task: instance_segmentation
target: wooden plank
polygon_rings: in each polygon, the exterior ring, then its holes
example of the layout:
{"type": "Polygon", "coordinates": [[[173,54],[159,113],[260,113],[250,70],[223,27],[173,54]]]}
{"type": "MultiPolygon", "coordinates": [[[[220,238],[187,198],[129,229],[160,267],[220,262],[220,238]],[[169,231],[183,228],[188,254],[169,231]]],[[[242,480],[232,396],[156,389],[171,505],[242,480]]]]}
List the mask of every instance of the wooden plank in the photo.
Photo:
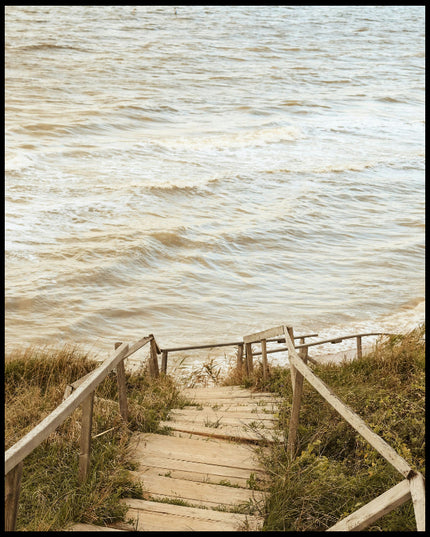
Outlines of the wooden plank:
{"type": "Polygon", "coordinates": [[[244,343],[254,343],[259,342],[263,339],[266,339],[283,335],[283,326],[279,326],[273,328],[262,331],[249,335],[243,337],[244,343]]]}
{"type": "Polygon", "coordinates": [[[220,506],[231,507],[246,503],[250,500],[254,500],[257,502],[263,502],[266,496],[265,492],[252,490],[244,488],[232,487],[215,484],[191,481],[189,480],[150,474],[143,474],[142,487],[149,495],[153,499],[161,499],[165,498],[174,499],[180,499],[196,506],[203,506],[212,508],[220,506]]]}
{"type": "Polygon", "coordinates": [[[128,350],[128,345],[123,344],[112,356],[104,362],[63,402],[34,428],[15,444],[5,452],[5,475],[20,462],[53,432],[88,396],[104,379],[107,375],[124,357],[128,350]]]}
{"type": "MultiPolygon", "coordinates": [[[[389,462],[405,477],[409,476],[412,470],[408,463],[388,444],[379,436],[371,430],[363,420],[336,396],[328,386],[320,379],[313,372],[299,357],[296,352],[289,336],[286,338],[289,354],[289,360],[306,379],[339,414],[389,462]]],[[[285,332],[287,336],[288,334],[285,326],[285,332]]]]}
{"type": "Polygon", "coordinates": [[[257,419],[256,417],[246,418],[235,416],[217,415],[219,416],[204,415],[199,411],[193,415],[189,413],[180,415],[172,414],[170,419],[162,423],[171,424],[179,423],[181,424],[186,423],[198,425],[200,427],[213,427],[222,429],[227,426],[230,427],[237,427],[243,429],[247,428],[266,429],[274,430],[277,426],[276,420],[262,419],[257,419]]]}
{"type": "Polygon", "coordinates": [[[328,531],[360,531],[365,529],[378,519],[385,515],[404,503],[411,498],[408,479],[406,479],[401,482],[356,511],[327,530],[328,531]]]}
{"type": "Polygon", "coordinates": [[[159,475],[167,475],[171,477],[189,480],[218,484],[222,481],[226,481],[234,485],[237,485],[243,488],[247,488],[251,474],[254,474],[255,479],[262,484],[268,480],[263,470],[252,469],[244,469],[205,462],[195,462],[181,459],[165,457],[162,453],[159,454],[148,454],[140,459],[139,469],[135,471],[130,471],[132,475],[143,479],[147,473],[159,475]]]}
{"type": "Polygon", "coordinates": [[[19,462],[6,476],[5,481],[5,522],[4,527],[5,531],[15,531],[17,516],[21,482],[23,463],[19,462]]]}
{"type": "Polygon", "coordinates": [[[425,531],[425,481],[423,476],[419,472],[410,479],[410,490],[413,503],[417,527],[417,531],[425,531]]]}
{"type": "Polygon", "coordinates": [[[244,420],[253,420],[260,421],[277,422],[277,420],[272,413],[266,412],[254,412],[246,410],[241,410],[240,407],[234,407],[234,409],[213,409],[210,407],[205,407],[201,409],[183,408],[185,409],[171,411],[169,415],[171,419],[192,417],[200,417],[201,419],[213,421],[221,417],[232,418],[236,418],[244,420]]]}
{"type": "Polygon", "coordinates": [[[210,438],[182,438],[151,433],[135,433],[132,438],[130,444],[130,448],[134,458],[138,458],[142,457],[143,462],[146,455],[160,455],[160,453],[167,457],[197,462],[208,463],[215,465],[226,466],[252,470],[261,468],[255,456],[253,448],[249,445],[232,443],[210,438]]]}
{"type": "Polygon", "coordinates": [[[137,519],[137,531],[170,531],[174,528],[175,531],[237,531],[243,527],[252,530],[257,530],[261,528],[263,521],[261,517],[196,508],[165,503],[153,502],[146,500],[127,499],[122,501],[130,507],[126,517],[132,516],[137,519]]]}
{"type": "Polygon", "coordinates": [[[255,432],[252,430],[241,427],[228,426],[215,428],[216,427],[208,427],[187,422],[173,422],[165,421],[160,423],[160,426],[168,427],[175,431],[196,434],[221,439],[228,439],[236,441],[265,442],[275,442],[277,439],[273,431],[268,429],[261,429],[255,432]]]}
{"type": "Polygon", "coordinates": [[[245,374],[247,375],[251,375],[253,371],[253,356],[251,343],[245,343],[245,374]]]}

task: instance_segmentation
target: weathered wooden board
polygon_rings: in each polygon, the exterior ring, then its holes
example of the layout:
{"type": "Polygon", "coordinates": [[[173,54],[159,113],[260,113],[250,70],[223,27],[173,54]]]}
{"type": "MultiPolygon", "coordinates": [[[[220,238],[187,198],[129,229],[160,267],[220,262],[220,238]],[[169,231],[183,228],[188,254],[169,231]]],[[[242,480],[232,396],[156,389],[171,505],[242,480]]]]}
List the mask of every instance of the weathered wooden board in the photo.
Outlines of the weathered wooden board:
{"type": "Polygon", "coordinates": [[[244,425],[236,426],[230,426],[208,427],[203,424],[197,424],[185,421],[164,421],[159,425],[168,427],[175,431],[186,432],[221,439],[228,439],[240,442],[274,442],[277,438],[277,431],[272,429],[256,428],[255,430],[244,425]]]}
{"type": "Polygon", "coordinates": [[[265,493],[261,491],[256,491],[248,489],[201,482],[196,482],[178,478],[161,476],[146,472],[143,476],[142,486],[149,496],[145,499],[158,499],[163,498],[176,499],[180,499],[194,506],[204,506],[212,508],[220,506],[228,507],[241,505],[253,500],[259,502],[264,501],[265,493]]]}
{"type": "Polygon", "coordinates": [[[132,517],[138,520],[136,526],[137,531],[236,531],[243,529],[247,529],[256,531],[261,528],[263,522],[262,518],[254,516],[210,510],[211,509],[201,509],[143,500],[123,500],[130,507],[126,517],[132,517]]]}
{"type": "Polygon", "coordinates": [[[146,466],[142,467],[137,471],[130,472],[138,481],[143,480],[145,475],[162,475],[180,479],[216,484],[223,482],[227,482],[233,485],[237,485],[244,488],[248,487],[251,474],[253,474],[253,481],[256,480],[261,488],[263,487],[268,478],[263,472],[258,470],[251,472],[248,470],[239,469],[223,466],[170,459],[154,456],[145,458],[145,462],[146,466]]]}
{"type": "Polygon", "coordinates": [[[229,419],[234,418],[244,420],[267,421],[276,423],[277,421],[273,414],[270,412],[254,412],[247,410],[242,410],[236,406],[234,409],[227,408],[221,409],[214,409],[210,407],[205,407],[203,408],[187,408],[172,411],[169,415],[170,419],[187,419],[188,417],[195,418],[214,420],[224,417],[229,419]]]}

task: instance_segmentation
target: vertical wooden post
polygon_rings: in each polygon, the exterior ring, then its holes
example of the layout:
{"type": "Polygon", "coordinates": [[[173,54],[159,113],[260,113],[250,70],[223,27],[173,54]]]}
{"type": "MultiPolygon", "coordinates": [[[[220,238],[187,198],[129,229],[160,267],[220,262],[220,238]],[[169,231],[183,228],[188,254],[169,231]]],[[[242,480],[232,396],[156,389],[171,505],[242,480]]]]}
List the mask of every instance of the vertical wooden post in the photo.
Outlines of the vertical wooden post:
{"type": "Polygon", "coordinates": [[[83,482],[86,480],[89,468],[91,447],[91,439],[92,419],[93,411],[94,391],[82,402],[82,420],[80,444],[79,471],[79,481],[83,482]]]}
{"type": "Polygon", "coordinates": [[[261,341],[262,359],[263,376],[263,380],[264,384],[267,381],[268,377],[268,369],[267,356],[267,352],[266,339],[262,339],[261,341]]]}
{"type": "MultiPolygon", "coordinates": [[[[128,420],[128,410],[127,397],[126,380],[125,371],[124,360],[121,360],[117,366],[117,376],[118,392],[120,413],[124,421],[127,422],[128,420]]],[[[121,342],[115,342],[115,350],[123,343],[121,342]]]]}
{"type": "Polygon", "coordinates": [[[245,345],[246,355],[246,359],[245,361],[246,367],[245,371],[247,375],[251,375],[253,371],[253,361],[252,348],[251,343],[246,343],[245,345]]]}
{"type": "Polygon", "coordinates": [[[159,375],[158,361],[157,354],[157,348],[156,343],[154,337],[150,342],[150,366],[149,368],[150,374],[153,378],[157,378],[159,375]]]}
{"type": "Polygon", "coordinates": [[[240,373],[242,371],[243,365],[243,343],[238,345],[237,354],[237,369],[240,373]]]}
{"type": "Polygon", "coordinates": [[[167,374],[167,368],[168,352],[164,350],[165,351],[162,351],[161,370],[162,373],[167,374]]]}
{"type": "MultiPolygon", "coordinates": [[[[293,393],[294,395],[295,386],[295,382],[296,370],[290,361],[290,366],[291,378],[293,393]]],[[[294,347],[294,332],[292,327],[287,327],[287,330],[292,342],[292,343],[294,347]]]]}
{"type": "Polygon", "coordinates": [[[357,336],[357,358],[362,358],[362,338],[361,336],[357,336]]]}
{"type": "MultiPolygon", "coordinates": [[[[299,355],[305,363],[307,363],[308,355],[308,347],[302,347],[298,353],[299,355]]],[[[303,337],[301,338],[300,339],[300,344],[304,344],[305,342],[305,338],[303,337]]]]}
{"type": "Polygon", "coordinates": [[[23,465],[22,460],[6,475],[5,480],[5,520],[4,531],[15,531],[17,518],[18,506],[23,465]]]}
{"type": "MultiPolygon", "coordinates": [[[[303,390],[303,376],[290,362],[293,390],[293,398],[287,444],[287,451],[291,458],[293,458],[295,454],[296,443],[300,409],[303,390]]],[[[294,346],[294,335],[292,327],[287,327],[288,335],[290,337],[293,348],[294,346]]]]}

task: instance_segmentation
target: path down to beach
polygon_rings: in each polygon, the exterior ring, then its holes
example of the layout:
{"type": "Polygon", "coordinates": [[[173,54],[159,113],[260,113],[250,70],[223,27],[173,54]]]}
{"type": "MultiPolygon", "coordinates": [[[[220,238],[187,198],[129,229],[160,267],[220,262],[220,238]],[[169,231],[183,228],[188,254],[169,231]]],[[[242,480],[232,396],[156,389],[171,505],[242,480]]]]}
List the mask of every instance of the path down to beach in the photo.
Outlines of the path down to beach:
{"type": "Polygon", "coordinates": [[[132,523],[128,529],[139,531],[257,531],[262,528],[267,476],[257,458],[256,449],[263,449],[281,435],[276,426],[277,399],[272,394],[252,391],[235,386],[184,389],[183,394],[193,404],[171,411],[170,420],[160,425],[169,427],[169,434],[135,433],[130,444],[131,457],[137,464],[137,469],[132,472],[134,478],[142,483],[144,499],[123,499],[129,508],[125,518],[132,523]]]}

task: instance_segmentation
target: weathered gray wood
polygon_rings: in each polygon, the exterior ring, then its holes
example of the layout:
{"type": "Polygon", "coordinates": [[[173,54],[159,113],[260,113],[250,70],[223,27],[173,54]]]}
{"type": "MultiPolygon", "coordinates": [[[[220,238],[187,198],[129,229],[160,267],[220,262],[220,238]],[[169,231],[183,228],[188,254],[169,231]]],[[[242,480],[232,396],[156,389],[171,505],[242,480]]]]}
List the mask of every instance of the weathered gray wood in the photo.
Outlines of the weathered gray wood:
{"type": "Polygon", "coordinates": [[[425,531],[425,481],[423,475],[418,473],[412,477],[409,482],[410,486],[410,490],[413,503],[417,527],[417,531],[425,531]]]}
{"type": "Polygon", "coordinates": [[[15,531],[18,508],[18,504],[20,492],[21,479],[22,475],[23,463],[21,462],[13,468],[6,476],[5,481],[5,525],[4,527],[5,531],[15,531]]]}
{"type": "Polygon", "coordinates": [[[168,355],[168,351],[164,350],[162,352],[161,368],[161,372],[165,374],[167,374],[167,369],[168,355]]]}
{"type": "Polygon", "coordinates": [[[267,381],[268,377],[268,371],[267,352],[266,339],[262,339],[261,341],[262,355],[262,362],[263,376],[263,380],[264,384],[267,381]]]}
{"type": "Polygon", "coordinates": [[[82,419],[80,443],[79,470],[79,481],[84,482],[87,477],[90,464],[91,444],[92,419],[93,413],[94,391],[82,402],[82,419]]]}
{"type": "Polygon", "coordinates": [[[407,501],[411,498],[411,493],[409,487],[409,481],[406,479],[401,482],[373,500],[333,526],[326,531],[360,531],[365,529],[381,517],[390,512],[407,501]]]}
{"type": "Polygon", "coordinates": [[[157,378],[159,375],[157,352],[158,347],[156,343],[155,339],[152,339],[150,343],[150,353],[149,364],[150,362],[149,370],[150,374],[153,378],[157,378]]]}
{"type": "MultiPolygon", "coordinates": [[[[126,378],[125,371],[124,360],[121,360],[118,364],[116,369],[117,371],[117,377],[118,393],[120,413],[124,421],[127,422],[128,420],[128,406],[127,397],[126,378]]],[[[121,344],[121,342],[117,342],[115,345],[115,351],[121,344]]]]}
{"type": "Polygon", "coordinates": [[[357,336],[356,341],[357,339],[357,357],[358,359],[362,358],[362,336],[357,336]]]}
{"type": "Polygon", "coordinates": [[[245,346],[246,355],[245,362],[245,371],[246,375],[251,375],[253,371],[253,359],[252,348],[251,343],[246,343],[245,346]]]}
{"type": "Polygon", "coordinates": [[[243,343],[241,343],[238,345],[237,354],[237,369],[240,371],[242,371],[243,365],[243,347],[244,349],[243,343]]]}
{"type": "Polygon", "coordinates": [[[242,337],[245,344],[246,343],[260,342],[262,339],[266,339],[273,337],[279,336],[283,334],[283,326],[279,326],[273,328],[242,337]]]}
{"type": "MultiPolygon", "coordinates": [[[[287,443],[287,451],[291,458],[294,457],[297,435],[298,424],[303,390],[303,375],[298,371],[296,369],[290,359],[291,374],[293,386],[293,398],[287,443]]],[[[287,332],[293,343],[294,340],[293,327],[288,327],[287,332]]]]}
{"type": "Polygon", "coordinates": [[[53,432],[95,389],[104,379],[107,375],[124,357],[128,350],[128,345],[123,344],[113,355],[103,363],[64,401],[52,412],[34,428],[13,446],[6,451],[5,456],[5,475],[20,462],[53,432]]]}
{"type": "MultiPolygon", "coordinates": [[[[406,478],[411,474],[412,469],[406,461],[388,444],[384,440],[371,430],[363,420],[345,404],[340,400],[324,382],[315,375],[308,365],[303,363],[296,351],[290,337],[286,338],[289,354],[289,360],[297,370],[299,370],[306,379],[339,414],[389,462],[406,478]]],[[[285,333],[287,331],[285,326],[285,333]]]]}

